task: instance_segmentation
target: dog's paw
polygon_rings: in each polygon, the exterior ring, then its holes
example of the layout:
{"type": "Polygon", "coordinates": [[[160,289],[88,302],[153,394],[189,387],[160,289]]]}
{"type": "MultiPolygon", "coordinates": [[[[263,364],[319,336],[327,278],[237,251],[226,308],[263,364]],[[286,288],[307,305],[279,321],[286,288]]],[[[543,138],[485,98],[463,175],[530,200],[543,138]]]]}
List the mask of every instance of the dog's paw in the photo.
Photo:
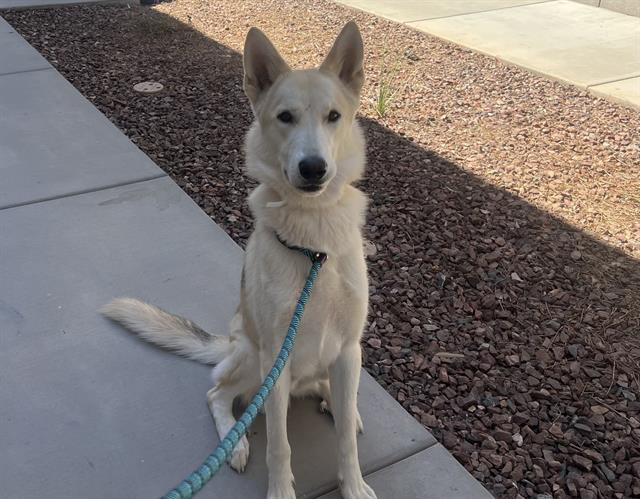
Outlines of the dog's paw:
{"type": "Polygon", "coordinates": [[[267,496],[267,499],[296,499],[296,496],[292,481],[282,481],[278,483],[270,483],[267,496]]]}
{"type": "Polygon", "coordinates": [[[375,492],[366,483],[361,477],[360,479],[349,484],[343,483],[341,486],[341,492],[344,499],[377,499],[375,492]]]}
{"type": "Polygon", "coordinates": [[[229,461],[230,466],[236,471],[240,473],[244,471],[248,461],[249,455],[249,444],[245,435],[240,440],[237,445],[234,449],[232,453],[231,457],[229,461]]]}

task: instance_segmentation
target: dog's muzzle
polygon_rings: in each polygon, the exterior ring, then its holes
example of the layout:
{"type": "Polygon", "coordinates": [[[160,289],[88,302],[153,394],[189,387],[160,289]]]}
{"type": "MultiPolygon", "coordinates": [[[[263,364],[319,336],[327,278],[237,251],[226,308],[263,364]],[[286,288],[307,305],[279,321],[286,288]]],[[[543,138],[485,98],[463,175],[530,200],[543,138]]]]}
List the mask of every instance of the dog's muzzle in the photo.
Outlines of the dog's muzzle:
{"type": "Polygon", "coordinates": [[[327,163],[322,157],[313,155],[303,158],[298,165],[300,175],[306,183],[298,188],[306,192],[316,192],[323,188],[323,180],[327,172],[327,163]]]}

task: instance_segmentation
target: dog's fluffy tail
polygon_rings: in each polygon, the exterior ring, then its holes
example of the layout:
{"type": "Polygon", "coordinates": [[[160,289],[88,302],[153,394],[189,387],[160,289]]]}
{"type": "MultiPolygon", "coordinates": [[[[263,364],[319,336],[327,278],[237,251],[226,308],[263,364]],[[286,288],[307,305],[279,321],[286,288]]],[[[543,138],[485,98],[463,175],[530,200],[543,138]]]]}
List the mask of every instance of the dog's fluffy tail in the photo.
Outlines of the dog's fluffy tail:
{"type": "Polygon", "coordinates": [[[179,316],[171,314],[157,307],[132,298],[116,298],[99,311],[105,316],[132,331],[147,341],[176,352],[181,355],[206,364],[218,364],[226,355],[229,348],[229,341],[227,337],[211,335],[189,320],[179,316]]]}

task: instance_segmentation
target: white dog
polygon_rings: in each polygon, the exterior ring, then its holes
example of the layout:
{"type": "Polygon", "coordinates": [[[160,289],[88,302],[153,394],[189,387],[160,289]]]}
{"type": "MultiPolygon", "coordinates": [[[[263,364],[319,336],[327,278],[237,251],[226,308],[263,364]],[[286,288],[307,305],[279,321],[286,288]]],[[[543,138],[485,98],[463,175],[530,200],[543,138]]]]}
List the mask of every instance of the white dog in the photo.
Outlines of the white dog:
{"type": "MultiPolygon", "coordinates": [[[[363,44],[357,25],[352,21],[345,26],[319,69],[292,71],[260,29],[252,28],[247,35],[244,52],[244,87],[256,117],[246,139],[247,173],[261,184],[250,194],[249,203],[255,219],[255,229],[249,240],[244,263],[240,303],[228,337],[210,335],[191,322],[134,299],[116,299],[104,308],[102,313],[140,335],[144,339],[205,363],[216,364],[212,371],[213,387],[206,396],[221,439],[233,425],[232,403],[238,395],[247,400],[253,396],[278,353],[299,294],[312,263],[293,246],[326,253],[328,258],[320,273],[307,306],[290,359],[265,405],[267,430],[268,499],[295,499],[286,424],[290,396],[320,395],[323,406],[332,411],[338,438],[339,480],[344,499],[375,499],[375,494],[363,479],[358,460],[356,434],[362,427],[356,404],[361,364],[360,340],[368,310],[368,285],[361,230],[367,203],[365,195],[350,184],[362,176],[365,161],[364,140],[355,118],[363,79],[363,44]]],[[[248,460],[249,445],[245,436],[234,451],[230,463],[233,468],[242,472],[248,460]]]]}

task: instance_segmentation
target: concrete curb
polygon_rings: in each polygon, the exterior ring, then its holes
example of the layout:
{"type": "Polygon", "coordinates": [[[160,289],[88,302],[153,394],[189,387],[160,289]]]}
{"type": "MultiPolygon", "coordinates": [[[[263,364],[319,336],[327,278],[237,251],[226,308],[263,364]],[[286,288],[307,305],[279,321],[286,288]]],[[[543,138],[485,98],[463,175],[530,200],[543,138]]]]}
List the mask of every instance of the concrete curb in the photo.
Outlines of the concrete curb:
{"type": "Polygon", "coordinates": [[[64,7],[84,5],[140,5],[140,0],[53,0],[49,2],[45,0],[0,0],[0,12],[13,10],[14,11],[36,9],[40,9],[64,7]]]}

